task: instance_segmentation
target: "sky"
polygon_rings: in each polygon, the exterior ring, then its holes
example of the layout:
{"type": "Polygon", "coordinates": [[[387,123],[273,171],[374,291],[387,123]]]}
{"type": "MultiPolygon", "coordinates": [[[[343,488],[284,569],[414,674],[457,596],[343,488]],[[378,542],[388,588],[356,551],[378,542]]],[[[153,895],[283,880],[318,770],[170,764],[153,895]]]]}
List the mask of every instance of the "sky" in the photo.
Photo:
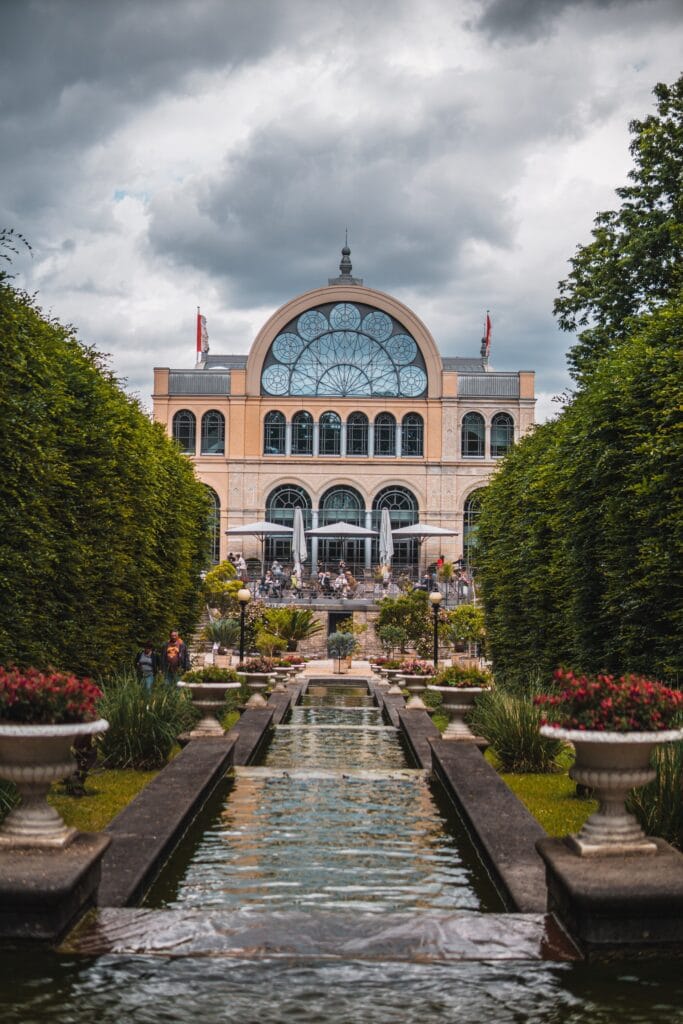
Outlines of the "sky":
{"type": "Polygon", "coordinates": [[[0,226],[23,233],[33,249],[14,257],[14,283],[34,294],[45,312],[75,326],[82,341],[108,354],[111,370],[149,408],[153,366],[186,367],[194,365],[196,308],[206,315],[211,353],[246,353],[263,322],[282,304],[336,276],[347,227],[355,276],[405,302],[428,325],[443,355],[478,356],[487,308],[493,323],[491,366],[497,370],[534,369],[537,374],[538,420],[558,411],[553,397],[571,386],[564,357],[572,337],[557,331],[551,308],[577,244],[588,242],[595,212],[619,205],[613,189],[625,182],[630,165],[628,122],[653,112],[652,86],[680,75],[683,27],[679,0],[269,0],[0,0],[2,35],[0,42],[0,226]]]}

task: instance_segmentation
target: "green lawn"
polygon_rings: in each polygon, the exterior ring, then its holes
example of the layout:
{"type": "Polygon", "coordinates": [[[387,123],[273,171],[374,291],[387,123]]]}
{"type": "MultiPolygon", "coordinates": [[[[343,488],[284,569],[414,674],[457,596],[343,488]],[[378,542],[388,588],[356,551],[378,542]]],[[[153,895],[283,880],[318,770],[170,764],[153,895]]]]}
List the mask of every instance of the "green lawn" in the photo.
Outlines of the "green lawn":
{"type": "Polygon", "coordinates": [[[81,797],[74,797],[65,794],[61,785],[55,785],[48,797],[48,802],[60,813],[67,825],[83,831],[99,831],[142,790],[147,783],[159,773],[155,771],[140,771],[124,769],[106,770],[98,768],[87,776],[85,785],[86,795],[81,797]]]}

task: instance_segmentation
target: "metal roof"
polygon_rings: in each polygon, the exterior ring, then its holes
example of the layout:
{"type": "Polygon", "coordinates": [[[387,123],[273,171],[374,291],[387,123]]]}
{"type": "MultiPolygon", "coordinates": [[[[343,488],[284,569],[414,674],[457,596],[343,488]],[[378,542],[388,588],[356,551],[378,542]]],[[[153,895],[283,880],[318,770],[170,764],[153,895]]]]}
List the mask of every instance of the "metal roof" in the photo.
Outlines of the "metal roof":
{"type": "Polygon", "coordinates": [[[169,395],[228,395],[230,391],[230,372],[221,373],[217,371],[197,370],[170,370],[169,375],[169,395]]]}
{"type": "Polygon", "coordinates": [[[496,397],[519,398],[520,389],[518,373],[490,373],[461,373],[458,377],[458,396],[475,398],[482,397],[496,397]]]}
{"type": "Polygon", "coordinates": [[[457,357],[442,357],[443,370],[456,371],[460,373],[467,372],[485,372],[484,361],[480,358],[457,357]]]}

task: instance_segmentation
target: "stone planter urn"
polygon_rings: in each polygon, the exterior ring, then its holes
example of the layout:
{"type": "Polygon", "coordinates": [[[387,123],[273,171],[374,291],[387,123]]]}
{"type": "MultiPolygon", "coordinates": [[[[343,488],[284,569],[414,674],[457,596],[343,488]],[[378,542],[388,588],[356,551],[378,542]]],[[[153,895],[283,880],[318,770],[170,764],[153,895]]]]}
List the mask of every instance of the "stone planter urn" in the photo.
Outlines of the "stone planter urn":
{"type": "Polygon", "coordinates": [[[570,777],[580,784],[590,787],[599,803],[598,810],[590,816],[578,834],[567,837],[565,841],[580,856],[619,856],[627,854],[655,854],[658,848],[643,832],[634,816],[626,811],[625,800],[631,789],[645,785],[656,777],[656,771],[649,766],[653,747],[659,744],[683,739],[683,729],[642,732],[615,732],[566,729],[545,725],[540,727],[541,736],[563,740],[574,745],[577,759],[569,772],[570,777]]]}
{"type": "Polygon", "coordinates": [[[458,687],[429,685],[427,689],[441,694],[443,708],[449,716],[449,724],[443,734],[443,739],[462,740],[473,742],[477,739],[473,734],[464,720],[464,716],[471,710],[478,695],[487,691],[489,687],[458,687]]]}
{"type": "Polygon", "coordinates": [[[227,693],[231,690],[239,689],[241,684],[237,682],[217,682],[187,683],[180,681],[178,687],[189,691],[193,703],[197,708],[202,716],[200,720],[189,734],[191,738],[224,736],[224,730],[217,717],[226,700],[227,693]]]}
{"type": "Polygon", "coordinates": [[[290,665],[288,666],[276,666],[274,670],[275,675],[279,677],[284,677],[291,676],[298,672],[304,666],[290,665]]]}
{"type": "Polygon", "coordinates": [[[249,689],[251,694],[257,693],[261,693],[267,689],[272,683],[275,676],[275,672],[263,673],[238,671],[239,678],[243,679],[249,689]]]}
{"type": "Polygon", "coordinates": [[[67,827],[58,812],[47,803],[46,797],[52,783],[66,778],[72,774],[76,766],[71,750],[73,743],[78,737],[93,736],[106,731],[110,725],[106,720],[100,719],[93,722],[37,725],[13,723],[0,723],[0,777],[15,784],[21,798],[20,804],[9,813],[0,827],[0,846],[64,847],[71,842],[77,833],[77,829],[67,827]]]}
{"type": "Polygon", "coordinates": [[[419,695],[425,691],[430,682],[435,677],[432,675],[409,675],[399,674],[397,678],[400,686],[408,690],[411,695],[415,696],[419,695]]]}

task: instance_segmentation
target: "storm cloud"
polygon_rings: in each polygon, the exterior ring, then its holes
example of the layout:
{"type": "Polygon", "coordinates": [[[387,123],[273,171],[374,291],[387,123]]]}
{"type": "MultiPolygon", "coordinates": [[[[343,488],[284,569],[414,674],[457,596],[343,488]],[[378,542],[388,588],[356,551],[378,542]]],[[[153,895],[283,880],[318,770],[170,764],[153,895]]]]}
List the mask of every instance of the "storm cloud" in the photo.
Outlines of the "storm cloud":
{"type": "Polygon", "coordinates": [[[123,0],[117,3],[29,0],[4,6],[0,62],[0,125],[4,145],[0,182],[0,223],[26,234],[34,251],[15,258],[15,277],[54,315],[77,326],[84,340],[111,354],[112,370],[148,403],[153,365],[190,366],[194,357],[193,315],[198,303],[207,317],[212,352],[246,352],[262,322],[284,301],[335,276],[347,227],[355,273],[369,285],[398,295],[429,325],[445,355],[476,355],[485,312],[490,307],[494,323],[493,362],[496,369],[537,368],[541,417],[552,411],[551,395],[568,385],[564,354],[572,339],[559,334],[550,314],[556,286],[577,243],[587,240],[596,210],[609,208],[629,166],[627,121],[651,111],[653,84],[678,77],[681,32],[671,0],[485,0],[323,4],[307,0],[263,0],[227,4],[219,0],[123,0]]]}

